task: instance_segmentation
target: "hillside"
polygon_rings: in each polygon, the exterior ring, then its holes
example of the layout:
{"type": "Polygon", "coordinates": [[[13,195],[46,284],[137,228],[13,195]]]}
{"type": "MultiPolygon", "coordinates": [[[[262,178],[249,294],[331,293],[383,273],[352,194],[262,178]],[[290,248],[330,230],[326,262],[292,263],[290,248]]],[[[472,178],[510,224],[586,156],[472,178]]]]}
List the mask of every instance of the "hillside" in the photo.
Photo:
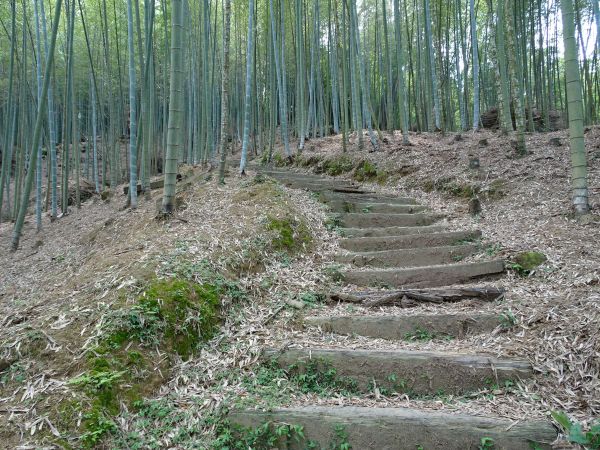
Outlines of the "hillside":
{"type": "MultiPolygon", "coordinates": [[[[307,142],[306,150],[291,164],[279,155],[273,159],[280,168],[356,181],[377,194],[413,198],[433,212],[444,215],[443,224],[457,231],[478,228],[484,235],[477,252],[463,259],[466,264],[492,257],[509,261],[507,273],[493,283],[507,289],[501,300],[484,304],[474,301],[449,304],[370,308],[326,300],[332,292],[356,292],[356,286],[342,284],[335,274],[346,266],[332,263],[342,241],[327,207],[311,192],[292,188],[267,176],[257,175],[258,161],[243,179],[232,169],[223,187],[200,168],[189,168],[187,180],[177,187],[183,205],[170,221],[157,220],[155,203],[163,192],[157,190],[135,210],[123,209],[126,199],[120,188],[106,201],[96,196],[53,223],[45,219],[43,233],[35,234],[33,217],[28,219],[19,252],[9,252],[10,224],[0,224],[0,306],[4,318],[0,332],[0,436],[9,448],[80,448],[224,448],[228,432],[222,416],[233,406],[259,409],[310,404],[342,406],[401,407],[499,417],[513,420],[550,420],[550,411],[561,411],[588,427],[600,412],[600,247],[600,217],[592,216],[584,222],[575,220],[570,208],[569,159],[566,131],[527,135],[528,156],[516,158],[509,138],[490,132],[455,134],[410,133],[411,146],[401,146],[399,134],[385,136],[380,152],[341,154],[340,135],[307,142]],[[481,352],[494,357],[527,359],[536,374],[530,379],[491,384],[471,394],[417,396],[375,389],[368,392],[345,391],[338,381],[322,380],[311,386],[258,361],[265,348],[311,347],[452,352],[481,352]],[[448,339],[431,336],[396,341],[322,332],[321,327],[303,326],[303,316],[406,316],[418,314],[471,313],[475,311],[508,319],[509,327],[498,326],[491,333],[448,339]],[[184,316],[166,310],[170,293],[180,289],[214,307],[211,311],[188,307],[184,316]],[[541,252],[548,259],[528,273],[515,263],[519,252],[541,252]],[[474,216],[468,212],[474,196],[480,199],[482,212],[474,216]],[[469,162],[478,157],[480,168],[470,169],[469,162]],[[153,295],[161,298],[148,310],[153,295]]],[[[586,133],[591,207],[596,211],[600,203],[600,127],[593,127],[586,133]]]]}

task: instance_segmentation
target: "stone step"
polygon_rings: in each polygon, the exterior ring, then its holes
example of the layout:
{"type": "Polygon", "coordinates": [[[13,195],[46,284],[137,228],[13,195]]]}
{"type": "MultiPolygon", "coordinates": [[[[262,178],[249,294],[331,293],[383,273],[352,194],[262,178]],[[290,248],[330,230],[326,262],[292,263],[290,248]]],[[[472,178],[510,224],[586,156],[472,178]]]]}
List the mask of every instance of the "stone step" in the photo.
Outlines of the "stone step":
{"type": "Polygon", "coordinates": [[[284,369],[296,373],[302,373],[307,370],[307,364],[311,363],[309,370],[319,372],[334,369],[337,376],[356,385],[357,389],[362,392],[371,392],[376,385],[382,391],[405,393],[416,396],[440,394],[464,394],[487,388],[497,383],[502,385],[505,381],[529,378],[534,374],[530,363],[523,360],[500,359],[489,356],[420,351],[394,350],[364,350],[308,348],[304,349],[288,349],[282,352],[268,349],[264,355],[284,369]]]}
{"type": "Polygon", "coordinates": [[[305,325],[319,327],[325,332],[343,335],[354,335],[391,340],[427,340],[433,338],[443,338],[448,337],[461,339],[468,335],[480,334],[492,331],[502,323],[501,316],[492,314],[419,314],[407,316],[370,316],[366,315],[321,317],[307,317],[303,320],[305,325]]]}
{"type": "Polygon", "coordinates": [[[414,267],[436,265],[457,262],[473,254],[477,251],[477,246],[473,244],[460,244],[462,245],[403,249],[372,252],[353,253],[334,256],[337,263],[351,264],[357,267],[376,267],[380,268],[401,267],[414,267]]]}
{"type": "Polygon", "coordinates": [[[439,215],[429,214],[382,214],[348,213],[338,215],[337,220],[343,227],[358,228],[388,227],[391,226],[429,226],[443,217],[439,215]]]}
{"type": "Polygon", "coordinates": [[[394,227],[372,228],[339,228],[338,230],[341,236],[358,238],[365,237],[376,237],[399,236],[414,234],[418,234],[442,232],[447,228],[442,225],[429,225],[431,226],[415,227],[394,227]]]}
{"type": "Polygon", "coordinates": [[[343,201],[342,200],[329,202],[328,205],[333,212],[346,213],[375,213],[398,214],[410,214],[422,212],[428,209],[424,206],[418,205],[404,205],[381,202],[370,202],[348,201],[343,201]]]}
{"type": "Polygon", "coordinates": [[[370,192],[357,193],[345,192],[331,192],[327,191],[320,194],[320,200],[325,203],[337,201],[350,201],[371,202],[375,202],[405,205],[417,204],[416,199],[405,197],[398,197],[370,192]]]}
{"type": "Polygon", "coordinates": [[[319,406],[298,407],[273,409],[268,411],[257,410],[231,411],[228,417],[231,423],[246,428],[255,429],[269,422],[274,430],[278,424],[289,424],[303,427],[303,437],[289,439],[283,438],[272,448],[298,450],[308,448],[310,442],[319,448],[338,448],[344,443],[355,450],[475,450],[481,447],[483,438],[489,439],[495,450],[529,450],[533,448],[549,450],[558,433],[549,421],[515,420],[403,408],[387,408],[319,406]],[[345,437],[342,443],[338,437],[341,433],[345,437]]]}
{"type": "Polygon", "coordinates": [[[426,266],[414,268],[367,270],[353,270],[341,271],[345,283],[361,286],[372,286],[418,288],[426,287],[447,286],[454,284],[470,282],[483,277],[497,275],[504,272],[504,261],[500,260],[453,264],[444,265],[426,266]]]}
{"type": "Polygon", "coordinates": [[[433,247],[451,245],[455,245],[476,240],[482,237],[481,230],[450,232],[442,232],[424,233],[421,231],[427,227],[415,228],[416,233],[412,234],[393,236],[361,237],[344,239],[340,241],[340,246],[344,249],[356,252],[364,252],[425,247],[433,247]]]}

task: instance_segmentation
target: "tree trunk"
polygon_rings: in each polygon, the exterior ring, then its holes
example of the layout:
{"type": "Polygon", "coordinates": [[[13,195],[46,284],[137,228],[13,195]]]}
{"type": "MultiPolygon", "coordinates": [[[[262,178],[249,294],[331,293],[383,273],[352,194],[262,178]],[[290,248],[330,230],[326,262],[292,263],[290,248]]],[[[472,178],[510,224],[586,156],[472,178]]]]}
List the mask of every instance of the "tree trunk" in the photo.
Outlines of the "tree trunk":
{"type": "Polygon", "coordinates": [[[572,0],[561,0],[561,6],[563,22],[563,38],[565,50],[565,70],[567,94],[567,102],[569,118],[569,129],[571,156],[573,203],[576,214],[581,215],[589,213],[587,178],[587,162],[584,139],[582,91],[579,67],[578,50],[575,38],[575,20],[572,0]]]}

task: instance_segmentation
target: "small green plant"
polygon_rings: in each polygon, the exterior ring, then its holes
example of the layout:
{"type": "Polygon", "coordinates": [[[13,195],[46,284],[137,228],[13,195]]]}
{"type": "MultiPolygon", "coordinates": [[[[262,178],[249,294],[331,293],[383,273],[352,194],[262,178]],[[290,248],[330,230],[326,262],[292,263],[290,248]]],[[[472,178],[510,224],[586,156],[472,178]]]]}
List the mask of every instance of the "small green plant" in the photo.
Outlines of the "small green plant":
{"type": "Polygon", "coordinates": [[[334,450],[349,450],[352,448],[348,440],[348,434],[344,425],[335,425],[334,430],[335,435],[334,440],[329,446],[329,449],[334,450]]]}
{"type": "Polygon", "coordinates": [[[7,384],[11,381],[18,383],[22,383],[26,378],[26,372],[25,368],[22,364],[17,361],[9,365],[7,368],[0,372],[0,386],[7,384]]]}
{"type": "Polygon", "coordinates": [[[598,421],[591,426],[588,431],[584,431],[583,427],[580,423],[572,422],[564,412],[553,411],[551,414],[553,418],[564,430],[567,434],[569,442],[580,444],[587,450],[596,450],[600,449],[600,421],[598,421]]]}
{"type": "Polygon", "coordinates": [[[494,256],[501,252],[502,248],[503,247],[499,244],[491,244],[493,245],[488,245],[484,250],[486,255],[489,256],[494,256]]]}
{"type": "Polygon", "coordinates": [[[315,393],[319,395],[324,395],[333,392],[345,396],[351,395],[358,392],[358,387],[356,381],[348,377],[340,376],[330,362],[322,359],[313,359],[301,365],[295,364],[289,367],[287,371],[289,378],[299,389],[302,393],[315,393]]]}
{"type": "Polygon", "coordinates": [[[324,224],[326,229],[329,231],[336,231],[337,229],[342,227],[342,219],[340,215],[331,215],[326,219],[324,224]]]}
{"type": "Polygon", "coordinates": [[[331,264],[329,265],[324,267],[324,272],[332,281],[337,282],[343,281],[344,277],[341,271],[341,266],[338,264],[331,264]]]}
{"type": "MultiPolygon", "coordinates": [[[[300,425],[272,422],[266,422],[255,428],[232,425],[226,420],[217,424],[217,428],[216,433],[217,437],[211,446],[215,450],[231,449],[240,450],[244,450],[249,448],[264,449],[278,448],[282,445],[285,449],[294,442],[299,443],[305,440],[304,428],[300,425]]],[[[314,448],[314,443],[310,443],[311,447],[307,448],[314,448]]]]}
{"type": "Polygon", "coordinates": [[[521,265],[517,263],[506,263],[506,268],[512,271],[517,275],[521,277],[527,277],[530,273],[530,271],[526,269],[521,265]]]}
{"type": "Polygon", "coordinates": [[[474,236],[470,236],[472,237],[466,237],[453,242],[451,245],[455,245],[456,246],[469,244],[474,243],[478,240],[478,238],[474,236]]]}
{"type": "Polygon", "coordinates": [[[356,206],[354,203],[348,202],[343,202],[343,211],[346,213],[352,213],[356,212],[356,206]]]}
{"type": "Polygon", "coordinates": [[[479,450],[493,450],[494,448],[494,440],[491,438],[487,437],[483,437],[480,441],[479,450]]]}
{"type": "Polygon", "coordinates": [[[513,327],[517,324],[517,320],[515,316],[512,311],[508,310],[505,310],[500,316],[500,323],[503,329],[509,329],[513,327]]]}
{"type": "Polygon", "coordinates": [[[309,292],[300,294],[299,299],[308,306],[310,307],[314,307],[318,305],[318,304],[322,304],[325,300],[325,295],[320,293],[316,293],[309,292]]]}
{"type": "Polygon", "coordinates": [[[546,256],[542,253],[533,251],[529,251],[527,252],[523,252],[516,255],[513,262],[507,264],[507,267],[515,272],[518,276],[525,277],[530,275],[536,268],[542,264],[547,260],[546,256]]]}
{"type": "Polygon", "coordinates": [[[85,429],[85,433],[81,435],[80,439],[86,448],[93,448],[101,441],[106,434],[111,434],[117,432],[117,427],[113,420],[108,417],[102,412],[95,410],[90,413],[87,413],[83,415],[85,429]]]}
{"type": "Polygon", "coordinates": [[[285,166],[289,164],[289,159],[284,157],[281,153],[276,153],[272,155],[272,161],[274,165],[278,167],[282,167],[285,166]]]}
{"type": "Polygon", "coordinates": [[[106,389],[111,389],[116,382],[123,377],[126,371],[118,372],[97,372],[89,374],[85,374],[70,380],[69,383],[76,386],[83,386],[98,391],[106,389]]]}
{"type": "Polygon", "coordinates": [[[411,334],[410,332],[405,334],[405,338],[406,340],[415,341],[429,341],[435,338],[435,334],[430,332],[430,331],[417,327],[411,334]]]}
{"type": "Polygon", "coordinates": [[[329,175],[333,176],[337,176],[351,171],[354,167],[354,163],[351,158],[345,155],[333,158],[323,161],[321,170],[329,175]]]}

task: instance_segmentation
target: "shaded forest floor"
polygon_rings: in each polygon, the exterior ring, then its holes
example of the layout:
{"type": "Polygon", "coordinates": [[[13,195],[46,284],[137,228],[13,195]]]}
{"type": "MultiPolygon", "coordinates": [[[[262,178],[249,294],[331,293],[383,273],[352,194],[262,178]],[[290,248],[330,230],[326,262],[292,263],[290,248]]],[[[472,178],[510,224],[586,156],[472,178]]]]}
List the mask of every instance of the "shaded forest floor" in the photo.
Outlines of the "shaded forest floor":
{"type": "MultiPolygon", "coordinates": [[[[540,268],[525,277],[512,270],[500,282],[509,290],[503,303],[489,305],[489,311],[515,316],[514,330],[457,341],[396,342],[329,335],[325,341],[319,332],[298,325],[303,314],[319,314],[326,294],[335,286],[330,260],[339,249],[337,232],[326,227],[328,209],[311,195],[252,176],[240,180],[232,170],[225,187],[217,187],[210,176],[195,168],[191,186],[180,186],[179,196],[185,205],[169,223],[155,220],[155,203],[163,193],[158,189],[134,211],[122,209],[126,199],[120,189],[107,203],[96,196],[54,223],[45,222],[42,234],[34,234],[34,218],[30,216],[19,253],[9,253],[11,224],[0,224],[0,439],[10,447],[37,445],[78,448],[84,444],[104,448],[205,448],[215,444],[223,409],[233,405],[264,407],[281,404],[317,403],[404,406],[520,418],[548,417],[549,411],[560,410],[585,423],[600,414],[600,217],[592,216],[585,224],[574,220],[570,207],[569,154],[565,131],[527,136],[529,155],[516,160],[509,138],[487,132],[463,133],[460,141],[452,134],[410,134],[411,146],[402,146],[400,135],[386,136],[379,153],[349,151],[342,155],[339,136],[308,141],[304,153],[294,159],[295,170],[314,171],[367,182],[374,190],[414,197],[434,211],[444,213],[455,229],[482,228],[485,250],[510,261],[520,251],[537,250],[549,258],[540,268]],[[256,364],[264,347],[281,347],[292,342],[297,345],[454,350],[526,358],[544,375],[512,386],[495,386],[469,398],[442,397],[423,399],[373,394],[328,397],[316,392],[305,392],[281,378],[273,390],[258,388],[256,381],[267,374],[256,364]],[[140,297],[159,280],[175,278],[217,287],[222,303],[221,327],[193,358],[187,360],[163,343],[142,341],[121,350],[108,371],[89,368],[107,334],[140,311],[140,297]],[[480,198],[483,212],[476,217],[469,216],[469,203],[474,194],[480,198]],[[114,397],[104,410],[97,407],[108,391],[114,397]],[[123,354],[140,358],[143,364],[122,361],[123,354]],[[480,169],[469,169],[471,157],[479,157],[480,169]],[[561,138],[563,146],[550,145],[550,138],[561,138]],[[135,373],[127,379],[120,368],[135,373]]],[[[585,133],[590,171],[590,202],[596,213],[600,205],[600,127],[585,133]]],[[[360,306],[337,305],[332,314],[361,313],[360,306]]],[[[445,306],[422,306],[421,311],[442,311],[445,306]]],[[[284,165],[285,159],[276,155],[275,162],[284,165]]],[[[414,313],[397,308],[396,314],[414,313]]]]}

